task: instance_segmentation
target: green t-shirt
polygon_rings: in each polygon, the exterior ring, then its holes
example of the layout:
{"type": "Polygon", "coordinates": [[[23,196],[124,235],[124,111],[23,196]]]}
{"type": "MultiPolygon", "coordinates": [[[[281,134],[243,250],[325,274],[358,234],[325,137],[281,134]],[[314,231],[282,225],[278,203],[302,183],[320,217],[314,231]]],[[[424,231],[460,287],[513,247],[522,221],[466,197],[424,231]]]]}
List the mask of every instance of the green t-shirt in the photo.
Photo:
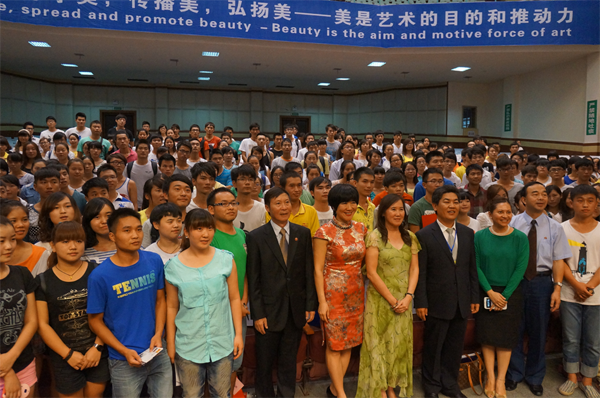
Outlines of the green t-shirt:
{"type": "Polygon", "coordinates": [[[100,140],[95,140],[90,137],[86,137],[86,138],[81,139],[78,144],[77,151],[83,153],[83,144],[90,141],[98,141],[102,143],[103,149],[100,155],[101,158],[105,160],[108,154],[109,148],[110,150],[111,145],[110,141],[106,139],[101,137],[100,140]]]}
{"type": "Polygon", "coordinates": [[[211,246],[222,250],[226,250],[232,253],[236,264],[240,295],[240,299],[244,293],[244,281],[246,273],[246,261],[247,257],[246,244],[246,236],[244,231],[238,228],[235,228],[237,234],[231,235],[223,232],[219,230],[215,230],[214,237],[212,241],[211,246]]]}
{"type": "Polygon", "coordinates": [[[300,200],[301,202],[308,205],[313,206],[315,202],[314,198],[312,196],[309,191],[305,190],[303,190],[300,200]]]}
{"type": "Polygon", "coordinates": [[[433,208],[432,204],[427,201],[424,197],[415,202],[411,207],[409,213],[408,219],[408,223],[419,226],[421,229],[426,226],[436,221],[437,217],[433,208]]]}

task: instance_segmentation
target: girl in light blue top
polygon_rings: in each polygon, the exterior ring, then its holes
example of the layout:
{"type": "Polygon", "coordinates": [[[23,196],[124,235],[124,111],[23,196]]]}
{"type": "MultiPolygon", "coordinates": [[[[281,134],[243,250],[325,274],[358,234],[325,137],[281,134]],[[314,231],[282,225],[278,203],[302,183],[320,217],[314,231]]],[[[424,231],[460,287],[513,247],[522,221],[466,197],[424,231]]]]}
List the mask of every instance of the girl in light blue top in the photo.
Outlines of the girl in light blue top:
{"type": "Polygon", "coordinates": [[[205,209],[194,209],[186,215],[181,253],[167,262],[165,269],[167,304],[167,350],[169,356],[176,366],[183,390],[183,397],[203,397],[204,383],[208,382],[211,397],[231,397],[230,379],[234,359],[239,357],[243,351],[242,326],[242,313],[236,267],[232,253],[211,247],[215,226],[213,217],[205,209]]]}

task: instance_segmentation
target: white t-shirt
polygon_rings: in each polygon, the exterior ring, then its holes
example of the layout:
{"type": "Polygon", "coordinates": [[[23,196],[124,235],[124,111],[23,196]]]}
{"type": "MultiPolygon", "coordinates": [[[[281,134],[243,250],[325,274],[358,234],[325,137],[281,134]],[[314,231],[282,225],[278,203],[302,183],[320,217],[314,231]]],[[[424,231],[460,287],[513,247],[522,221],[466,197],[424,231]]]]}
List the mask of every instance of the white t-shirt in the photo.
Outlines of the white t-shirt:
{"type": "MultiPolygon", "coordinates": [[[[570,258],[565,260],[571,271],[574,278],[579,282],[586,284],[591,280],[600,267],[600,223],[596,225],[595,229],[587,233],[581,233],[575,230],[571,225],[569,220],[561,224],[568,240],[572,255],[570,258]],[[581,250],[584,246],[586,249],[585,262],[581,255],[581,250]]],[[[576,303],[583,305],[600,305],[600,292],[597,292],[585,301],[581,302],[575,298],[575,291],[568,282],[564,278],[561,293],[561,301],[576,303]]]]}
{"type": "Polygon", "coordinates": [[[57,128],[54,132],[50,132],[48,129],[43,131],[40,134],[40,139],[42,138],[46,138],[51,142],[52,142],[54,134],[58,132],[64,133],[65,132],[57,128]]]}
{"type": "MultiPolygon", "coordinates": [[[[186,207],[186,213],[188,213],[195,209],[201,209],[201,207],[200,207],[195,203],[193,199],[189,202],[191,203],[186,207]]],[[[208,209],[203,209],[206,210],[208,209]]]]}
{"type": "MultiPolygon", "coordinates": [[[[243,139],[238,150],[244,152],[246,155],[246,157],[250,156],[250,152],[251,150],[254,146],[258,146],[258,143],[250,138],[247,138],[243,139]]],[[[240,160],[241,162],[241,157],[240,160]]]]}
{"type": "Polygon", "coordinates": [[[333,210],[330,208],[329,210],[325,212],[321,212],[317,211],[318,218],[320,225],[321,226],[325,224],[333,219],[333,210]]]}
{"type": "Polygon", "coordinates": [[[276,167],[277,166],[284,168],[288,163],[293,162],[300,163],[300,161],[296,158],[293,157],[291,160],[285,160],[281,157],[277,157],[279,158],[275,158],[271,164],[272,168],[276,167]]]}
{"type": "Polygon", "coordinates": [[[140,209],[144,198],[143,188],[147,180],[148,180],[154,177],[151,161],[147,162],[148,163],[144,165],[140,165],[134,160],[133,165],[130,176],[127,172],[127,167],[125,170],[125,174],[132,180],[136,183],[137,189],[137,204],[140,209]]]}
{"type": "Polygon", "coordinates": [[[490,227],[494,224],[493,223],[490,217],[488,212],[484,212],[479,214],[478,213],[477,220],[479,224],[480,230],[483,229],[490,227]]]}
{"type": "Polygon", "coordinates": [[[402,142],[399,147],[394,143],[392,143],[393,147],[393,153],[402,155],[402,151],[403,145],[402,142]]]}
{"type": "Polygon", "coordinates": [[[190,168],[194,166],[194,165],[198,163],[206,162],[208,161],[203,158],[199,158],[199,160],[197,161],[192,161],[189,159],[186,161],[190,168]]]}
{"type": "Polygon", "coordinates": [[[468,225],[466,225],[474,231],[474,232],[478,232],[481,228],[480,229],[480,224],[477,220],[470,217],[469,218],[470,220],[468,225]]]}
{"type": "Polygon", "coordinates": [[[176,253],[167,253],[162,250],[158,245],[158,241],[154,243],[153,243],[144,249],[146,251],[152,252],[158,254],[161,258],[164,264],[165,264],[172,258],[176,256],[180,253],[180,250],[175,252],[176,253]]]}
{"type": "MultiPolygon", "coordinates": [[[[308,148],[303,148],[299,150],[296,155],[297,159],[298,159],[301,161],[303,161],[305,156],[308,151],[308,148]]],[[[292,152],[292,157],[293,155],[293,150],[292,152]]]]}
{"type": "MultiPolygon", "coordinates": [[[[490,172],[484,168],[482,178],[482,179],[480,183],[481,188],[491,184],[492,182],[492,176],[490,172]]],[[[466,172],[463,176],[462,181],[462,186],[464,186],[468,183],[467,176],[466,172]]]]}
{"type": "Polygon", "coordinates": [[[65,133],[67,140],[69,136],[74,133],[78,135],[81,139],[83,138],[90,137],[92,134],[91,130],[87,127],[85,127],[83,131],[79,132],[76,127],[71,127],[73,128],[68,129],[65,133]]]}
{"type": "Polygon", "coordinates": [[[247,212],[238,211],[237,217],[234,221],[234,226],[243,230],[249,232],[265,224],[266,222],[266,210],[264,204],[258,201],[254,201],[253,207],[247,212]]]}

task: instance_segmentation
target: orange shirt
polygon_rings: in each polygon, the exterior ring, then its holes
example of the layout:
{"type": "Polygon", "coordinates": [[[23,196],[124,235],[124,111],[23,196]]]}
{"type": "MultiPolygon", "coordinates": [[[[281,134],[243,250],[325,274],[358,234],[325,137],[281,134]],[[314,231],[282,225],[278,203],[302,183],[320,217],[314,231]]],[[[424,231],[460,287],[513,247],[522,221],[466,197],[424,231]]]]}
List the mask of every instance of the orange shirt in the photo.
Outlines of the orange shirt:
{"type": "MultiPolygon", "coordinates": [[[[372,202],[378,207],[381,201],[381,200],[389,193],[385,190],[375,196],[372,202]]],[[[414,200],[412,196],[406,193],[403,193],[403,197],[405,204],[407,204],[411,207],[414,202],[414,200]]]]}
{"type": "Polygon", "coordinates": [[[46,249],[40,246],[32,245],[32,252],[30,256],[24,261],[20,263],[14,265],[26,267],[30,272],[32,272],[34,268],[46,250],[46,249]]]}

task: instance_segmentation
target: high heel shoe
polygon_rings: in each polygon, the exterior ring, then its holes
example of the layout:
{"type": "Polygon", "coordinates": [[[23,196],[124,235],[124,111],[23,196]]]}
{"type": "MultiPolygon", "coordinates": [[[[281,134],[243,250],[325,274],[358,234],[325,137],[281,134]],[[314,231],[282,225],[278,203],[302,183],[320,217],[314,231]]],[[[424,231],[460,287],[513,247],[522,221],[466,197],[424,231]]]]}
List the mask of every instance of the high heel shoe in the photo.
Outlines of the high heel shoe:
{"type": "MultiPolygon", "coordinates": [[[[506,392],[503,394],[501,394],[495,393],[495,398],[507,398],[507,396],[506,392]]],[[[500,381],[501,382],[504,384],[505,382],[505,380],[497,379],[496,382],[500,381]]]]}
{"type": "Polygon", "coordinates": [[[486,397],[490,398],[494,398],[496,395],[494,390],[488,390],[484,388],[484,393],[486,397]]]}

